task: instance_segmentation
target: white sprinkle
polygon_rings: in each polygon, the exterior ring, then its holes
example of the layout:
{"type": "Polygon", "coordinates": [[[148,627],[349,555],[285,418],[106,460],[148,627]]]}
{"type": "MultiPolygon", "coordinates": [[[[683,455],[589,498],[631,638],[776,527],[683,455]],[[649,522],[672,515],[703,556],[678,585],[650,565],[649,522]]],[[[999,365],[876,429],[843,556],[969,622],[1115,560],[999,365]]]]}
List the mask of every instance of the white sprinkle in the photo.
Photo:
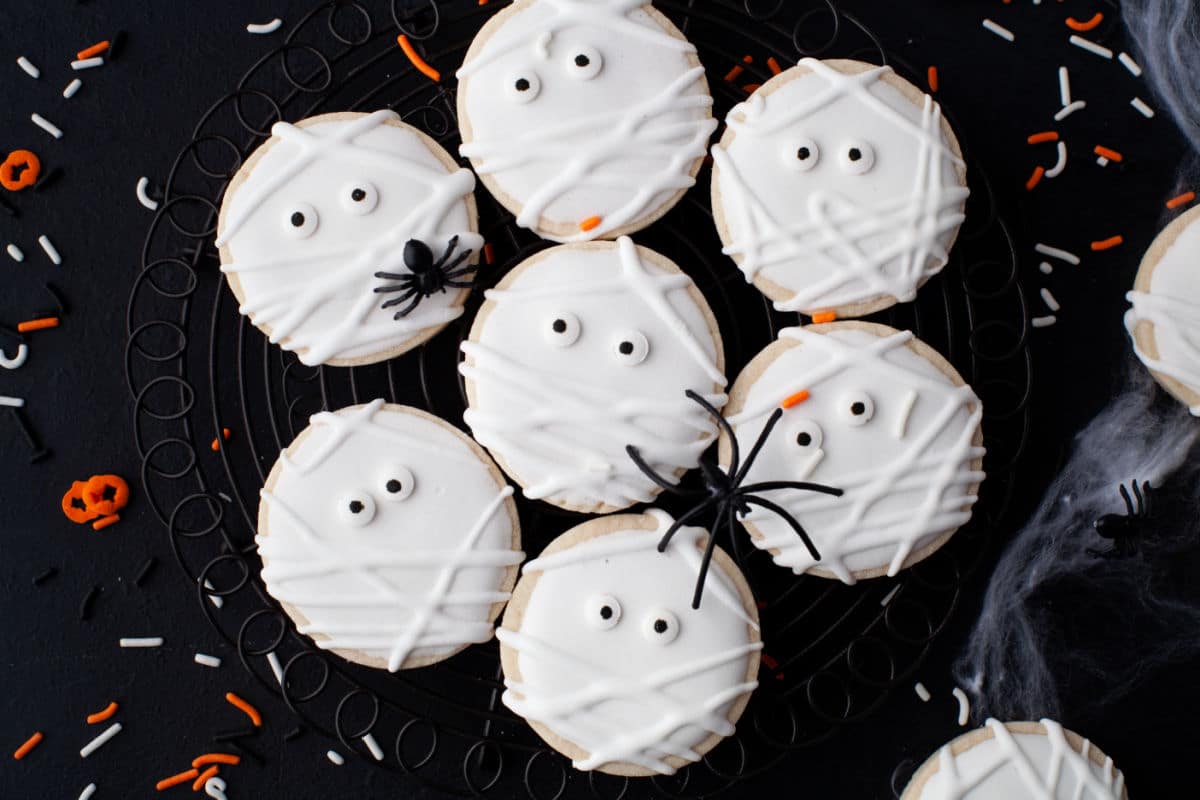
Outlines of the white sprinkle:
{"type": "Polygon", "coordinates": [[[899,591],[902,585],[897,583],[880,601],[880,606],[887,606],[899,591]]]}
{"type": "Polygon", "coordinates": [[[284,676],[283,669],[275,652],[272,651],[267,654],[267,659],[272,671],[281,687],[283,686],[284,676]]]}
{"type": "Polygon", "coordinates": [[[106,730],[96,737],[79,751],[81,757],[86,758],[97,750],[111,739],[123,729],[121,723],[115,723],[106,730]]]}
{"type": "Polygon", "coordinates": [[[929,691],[921,682],[917,682],[914,686],[914,690],[922,702],[929,702],[931,698],[931,695],[929,691]]]}
{"type": "Polygon", "coordinates": [[[906,434],[907,426],[911,413],[917,399],[917,394],[915,390],[909,390],[902,401],[900,406],[895,429],[894,434],[897,439],[903,439],[906,434]]]}
{"type": "Polygon", "coordinates": [[[162,645],[164,641],[162,637],[146,637],[142,638],[120,638],[119,643],[120,647],[125,648],[149,648],[158,647],[162,645]]]}
{"type": "Polygon", "coordinates": [[[1074,34],[1070,36],[1069,42],[1076,46],[1103,58],[1110,59],[1114,58],[1111,50],[1080,36],[1074,34]]]}
{"type": "Polygon", "coordinates": [[[278,30],[284,24],[280,18],[276,18],[267,23],[252,23],[247,25],[246,29],[248,33],[262,35],[273,33],[278,30]]]}
{"type": "Polygon", "coordinates": [[[1139,97],[1135,97],[1131,102],[1132,107],[1136,109],[1140,113],[1147,118],[1152,118],[1155,116],[1155,112],[1139,97]]]}
{"type": "Polygon", "coordinates": [[[1102,167],[1106,167],[1110,163],[1109,159],[1103,156],[1099,156],[1096,163],[1102,167]]]}
{"type": "Polygon", "coordinates": [[[32,121],[37,125],[55,138],[61,140],[63,133],[59,128],[37,113],[31,115],[32,121]]]}
{"type": "Polygon", "coordinates": [[[1011,31],[988,18],[985,18],[982,23],[983,27],[1000,37],[1010,42],[1015,41],[1015,36],[1011,31]]]}
{"type": "Polygon", "coordinates": [[[329,761],[338,766],[344,765],[344,758],[337,752],[331,749],[326,754],[329,761]]]}
{"type": "Polygon", "coordinates": [[[1043,287],[1040,291],[1040,294],[1044,302],[1049,309],[1054,312],[1058,312],[1061,308],[1060,304],[1052,294],[1048,288],[1043,287]]]}
{"type": "Polygon", "coordinates": [[[1139,78],[1142,74],[1142,69],[1138,63],[1126,52],[1122,52],[1117,56],[1120,63],[1134,76],[1139,78]]]}
{"type": "Polygon", "coordinates": [[[40,70],[24,56],[20,56],[17,60],[17,63],[23,71],[27,73],[31,78],[38,79],[40,76],[40,70]]]}
{"type": "Polygon", "coordinates": [[[0,407],[22,408],[25,404],[25,399],[1,395],[0,396],[0,407]]]}
{"type": "Polygon", "coordinates": [[[82,81],[77,78],[71,81],[64,89],[62,95],[63,97],[68,99],[74,96],[82,86],[82,81]]]}
{"type": "Polygon", "coordinates": [[[1064,66],[1060,66],[1059,71],[1059,81],[1061,105],[1065,107],[1071,104],[1071,94],[1070,81],[1068,69],[1064,66]]]}
{"type": "Polygon", "coordinates": [[[362,738],[362,740],[374,758],[378,761],[384,761],[384,753],[380,746],[371,733],[367,733],[362,738]]]}
{"type": "Polygon", "coordinates": [[[1043,244],[1039,243],[1035,245],[1035,251],[1048,257],[1058,259],[1074,265],[1080,264],[1080,258],[1069,252],[1043,244]]]}
{"type": "MultiPolygon", "coordinates": [[[[213,606],[219,609],[223,606],[223,598],[218,595],[210,595],[208,597],[213,606]]],[[[210,581],[206,580],[204,584],[205,589],[213,590],[214,588],[210,581]]]]}
{"type": "Polygon", "coordinates": [[[218,657],[200,653],[196,653],[194,657],[195,663],[206,666],[215,668],[219,668],[222,662],[220,658],[218,657]]]}
{"type": "Polygon", "coordinates": [[[1075,112],[1086,108],[1086,101],[1076,100],[1063,108],[1055,114],[1054,119],[1057,121],[1061,121],[1075,112]]]}
{"type": "Polygon", "coordinates": [[[1055,324],[1057,320],[1055,316],[1051,315],[1048,316],[1036,317],[1031,320],[1031,324],[1033,328],[1042,328],[1049,327],[1055,324]]]}
{"type": "Polygon", "coordinates": [[[38,238],[39,243],[46,254],[55,265],[59,265],[63,262],[61,256],[53,244],[47,236],[43,235],[38,238]]]}
{"type": "Polygon", "coordinates": [[[77,71],[95,68],[103,65],[105,62],[102,57],[94,57],[80,60],[72,61],[71,64],[72,69],[77,71]]]}
{"type": "Polygon", "coordinates": [[[1053,268],[1051,264],[1043,261],[1039,264],[1039,268],[1042,273],[1048,275],[1052,274],[1053,268]]]}
{"type": "Polygon", "coordinates": [[[79,796],[78,800],[89,800],[95,792],[97,787],[95,783],[90,783],[82,792],[79,796]]]}
{"type": "Polygon", "coordinates": [[[1045,177],[1050,178],[1054,178],[1059,176],[1063,172],[1067,165],[1067,148],[1065,142],[1060,140],[1057,144],[1057,162],[1055,166],[1045,171],[1045,177]]]}
{"type": "Polygon", "coordinates": [[[951,692],[958,701],[959,711],[957,721],[959,726],[965,726],[969,720],[970,705],[967,696],[961,688],[955,687],[951,692]]]}
{"type": "Polygon", "coordinates": [[[9,358],[2,348],[0,351],[0,367],[10,370],[20,368],[24,364],[27,359],[28,353],[28,348],[26,344],[20,343],[17,349],[17,353],[15,357],[9,358]]]}
{"type": "Polygon", "coordinates": [[[147,190],[149,183],[149,179],[143,176],[139,178],[136,188],[136,194],[139,201],[143,206],[152,211],[158,210],[158,202],[150,198],[147,194],[147,190]]]}
{"type": "Polygon", "coordinates": [[[232,503],[232,498],[224,492],[218,492],[217,494],[220,499],[227,503],[232,503]]]}
{"type": "Polygon", "coordinates": [[[6,249],[9,256],[15,261],[19,263],[24,261],[24,256],[23,251],[15,244],[11,243],[8,244],[6,249]]]}

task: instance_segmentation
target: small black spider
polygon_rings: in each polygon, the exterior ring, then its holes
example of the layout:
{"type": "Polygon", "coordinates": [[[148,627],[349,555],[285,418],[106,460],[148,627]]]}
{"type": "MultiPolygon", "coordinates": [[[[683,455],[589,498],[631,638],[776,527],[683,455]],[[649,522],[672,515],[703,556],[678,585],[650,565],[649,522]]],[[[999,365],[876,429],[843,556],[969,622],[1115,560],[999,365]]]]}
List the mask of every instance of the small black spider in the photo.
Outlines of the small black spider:
{"type": "Polygon", "coordinates": [[[472,255],[473,250],[466,250],[451,260],[460,238],[456,235],[451,238],[445,252],[435,261],[432,250],[423,241],[412,239],[404,245],[403,259],[409,273],[376,272],[374,277],[397,282],[374,288],[375,293],[402,292],[399,296],[386,301],[380,308],[387,309],[408,301],[407,305],[395,313],[394,319],[398,320],[413,311],[423,299],[448,288],[470,288],[475,281],[459,279],[477,270],[476,265],[459,266],[472,255]]]}
{"type": "Polygon", "coordinates": [[[758,506],[777,514],[797,533],[814,559],[819,561],[821,556],[802,525],[783,507],[765,498],[757,496],[756,492],[786,489],[817,492],[838,497],[844,495],[841,489],[814,483],[794,481],[771,481],[742,485],[751,467],[783,413],[783,408],[776,408],[762,429],[744,463],[741,462],[738,443],[731,426],[719,411],[694,391],[687,390],[686,395],[714,418],[731,443],[731,458],[728,470],[722,470],[714,455],[703,455],[698,466],[705,485],[703,489],[687,490],[659,475],[641,456],[636,446],[628,445],[626,451],[637,467],[651,480],[667,492],[682,497],[701,499],[698,503],[675,520],[662,537],[657,549],[664,552],[675,533],[689,521],[715,506],[715,521],[709,531],[709,539],[703,556],[692,603],[693,608],[698,609],[717,534],[722,527],[727,531],[731,542],[736,547],[735,515],[743,517],[751,511],[751,506],[758,506]]]}
{"type": "Polygon", "coordinates": [[[1089,555],[1107,559],[1131,557],[1138,552],[1138,540],[1145,520],[1150,514],[1150,496],[1152,488],[1148,481],[1143,481],[1140,487],[1137,481],[1130,481],[1133,495],[1123,484],[1118,487],[1126,508],[1126,514],[1107,514],[1094,521],[1093,526],[1099,536],[1112,541],[1112,546],[1105,550],[1087,549],[1089,555]]]}

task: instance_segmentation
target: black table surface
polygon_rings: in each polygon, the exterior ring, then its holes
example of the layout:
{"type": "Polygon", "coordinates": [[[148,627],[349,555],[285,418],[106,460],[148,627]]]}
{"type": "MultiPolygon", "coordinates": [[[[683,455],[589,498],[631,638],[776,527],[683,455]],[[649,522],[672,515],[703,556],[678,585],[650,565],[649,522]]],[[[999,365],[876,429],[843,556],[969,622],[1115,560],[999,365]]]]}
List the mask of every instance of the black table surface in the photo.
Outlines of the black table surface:
{"type": "MultiPolygon", "coordinates": [[[[309,0],[96,0],[5,3],[0,13],[0,93],[6,105],[0,147],[33,149],[64,173],[56,185],[20,196],[21,217],[0,216],[0,243],[17,242],[27,254],[24,264],[0,259],[0,322],[11,325],[47,303],[41,284],[52,279],[71,307],[59,329],[37,334],[26,366],[0,375],[0,393],[25,397],[27,416],[53,453],[36,465],[9,414],[0,418],[0,586],[3,710],[0,719],[0,798],[75,797],[91,781],[99,786],[96,798],[149,796],[156,780],[187,768],[190,754],[208,751],[214,732],[243,724],[222,698],[230,690],[259,706],[267,722],[255,743],[265,761],[227,772],[229,798],[433,797],[426,789],[352,756],[337,768],[324,755],[336,743],[311,732],[285,742],[293,724],[286,706],[254,683],[202,616],[195,597],[170,556],[167,535],[137,496],[138,459],[129,427],[132,413],[122,365],[126,300],[151,215],[133,197],[139,175],[161,180],[202,111],[274,43],[246,33],[247,22],[297,18],[314,4],[309,0]],[[57,509],[69,482],[106,471],[128,477],[136,495],[119,524],[101,532],[68,523],[57,509]],[[129,37],[117,62],[79,74],[85,85],[74,99],[61,98],[75,50],[120,31],[129,37]],[[77,751],[101,729],[82,720],[116,698],[123,732],[88,759],[77,751]],[[163,636],[159,649],[119,649],[118,637],[163,636]],[[40,234],[49,235],[65,258],[62,267],[51,266],[36,243],[40,234]],[[46,733],[40,746],[20,762],[9,755],[37,729],[46,733]],[[65,135],[55,142],[29,121],[35,111],[57,123],[65,135]],[[80,620],[80,602],[93,586],[101,587],[88,621],[80,620]],[[33,81],[12,62],[23,54],[43,69],[33,81]],[[140,589],[132,581],[149,556],[159,564],[140,589]],[[193,663],[197,651],[225,659],[219,670],[193,663]],[[52,566],[58,574],[37,587],[32,579],[52,566]]],[[[915,64],[938,64],[941,102],[952,111],[977,160],[986,166],[1013,232],[1032,306],[1039,286],[1050,286],[1063,305],[1056,326],[1031,332],[1035,374],[1033,429],[1014,520],[1033,508],[1074,432],[1107,401],[1129,355],[1120,315],[1139,257],[1167,217],[1163,202],[1175,192],[1186,149],[1167,116],[1145,119],[1127,105],[1134,93],[1152,99],[1147,88],[1114,65],[1067,44],[1066,13],[1086,20],[1104,2],[1030,3],[849,0],[843,3],[883,37],[887,49],[915,64]],[[1023,184],[1037,162],[1024,137],[1047,127],[1058,106],[1057,66],[1071,67],[1075,91],[1091,108],[1058,126],[1071,132],[1071,169],[1027,193],[1023,184]],[[1122,234],[1125,244],[1046,277],[1039,274],[1032,244],[1041,240],[1086,253],[1090,241],[1122,234]],[[1098,143],[1122,150],[1126,162],[1101,170],[1090,151],[1098,143]],[[1018,33],[1012,45],[981,29],[987,15],[1018,33]]],[[[951,666],[970,630],[988,575],[975,576],[949,629],[937,642],[919,676],[935,696],[925,705],[910,691],[898,689],[876,715],[820,746],[799,751],[765,779],[738,787],[737,796],[755,796],[789,784],[799,797],[890,798],[895,765],[922,758],[958,732],[951,666]]],[[[1200,706],[1194,661],[1171,667],[1114,704],[1099,695],[1065,710],[1063,721],[1092,738],[1125,770],[1134,798],[1164,797],[1195,768],[1193,714],[1200,706]]]]}

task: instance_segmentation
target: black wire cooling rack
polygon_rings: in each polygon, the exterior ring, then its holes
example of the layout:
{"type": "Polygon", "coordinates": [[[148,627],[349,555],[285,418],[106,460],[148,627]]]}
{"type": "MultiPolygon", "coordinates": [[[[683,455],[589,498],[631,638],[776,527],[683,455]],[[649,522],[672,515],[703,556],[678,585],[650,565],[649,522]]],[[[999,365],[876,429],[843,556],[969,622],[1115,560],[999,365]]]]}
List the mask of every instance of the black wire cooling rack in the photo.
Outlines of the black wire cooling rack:
{"type": "MultiPolygon", "coordinates": [[[[437,666],[391,674],[351,665],[300,636],[262,586],[253,540],[259,489],[277,455],[316,413],[375,398],[419,406],[460,426],[464,404],[456,354],[482,292],[459,323],[419,349],[386,363],[355,369],[309,368],[271,344],[240,315],[221,278],[213,239],[220,198],[228,181],[277,120],[295,121],[322,112],[388,107],[457,152],[453,74],[474,34],[503,3],[473,0],[324,3],[293,27],[282,44],[256,62],[235,88],[203,114],[168,175],[159,210],[150,227],[128,305],[126,367],[145,493],[212,625],[236,647],[244,667],[284,700],[307,725],[339,739],[344,747],[372,760],[362,737],[369,732],[386,750],[379,767],[405,773],[448,795],[510,797],[711,796],[870,715],[894,686],[909,681],[957,604],[961,582],[976,566],[990,532],[1002,525],[1027,435],[1031,365],[1027,346],[1028,316],[1012,244],[984,172],[966,150],[972,193],[966,221],[947,268],[923,288],[917,301],[875,316],[881,322],[908,329],[946,355],[983,398],[987,478],[973,520],[932,557],[897,577],[847,585],[819,578],[797,578],[751,547],[741,564],[760,602],[765,648],[760,685],[734,736],[675,777],[636,780],[576,772],[498,701],[503,688],[496,643],[480,644],[437,666]],[[436,84],[414,69],[396,45],[397,33],[405,33],[445,78],[436,84]],[[235,433],[215,452],[209,445],[226,426],[235,433]]],[[[879,39],[852,13],[824,0],[660,0],[654,4],[688,34],[708,68],[718,119],[746,95],[744,84],[766,81],[768,56],[790,64],[802,56],[849,57],[891,65],[917,83],[915,71],[888,55],[879,39]],[[741,81],[722,79],[733,64],[743,65],[741,81]]],[[[722,253],[708,205],[707,169],[696,188],[664,219],[636,238],[680,264],[695,280],[719,319],[731,378],[795,316],[777,314],[722,253]]],[[[546,244],[515,226],[512,216],[479,189],[481,232],[495,249],[496,263],[480,272],[487,285],[546,244]]],[[[584,517],[521,499],[523,547],[531,555],[584,517]]]]}

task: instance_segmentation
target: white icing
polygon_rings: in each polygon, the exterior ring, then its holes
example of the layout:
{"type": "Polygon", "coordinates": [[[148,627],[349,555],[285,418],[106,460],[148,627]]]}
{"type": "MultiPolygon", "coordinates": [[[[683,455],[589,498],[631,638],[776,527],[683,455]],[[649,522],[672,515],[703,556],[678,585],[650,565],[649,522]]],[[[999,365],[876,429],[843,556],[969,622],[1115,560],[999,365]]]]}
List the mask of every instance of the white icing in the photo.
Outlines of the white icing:
{"type": "Polygon", "coordinates": [[[426,297],[412,313],[398,320],[380,305],[390,296],[372,291],[390,282],[375,277],[376,271],[409,272],[402,259],[405,242],[420,239],[440,256],[452,236],[459,235],[458,252],[482,247],[467,200],[474,188],[474,176],[466,169],[450,171],[412,127],[393,124],[399,117],[386,109],[352,119],[324,120],[300,127],[281,122],[273,126],[271,143],[240,186],[226,196],[217,244],[224,249],[222,271],[238,279],[244,300],[239,310],[259,326],[269,328],[271,341],[296,352],[306,365],[374,356],[437,330],[461,314],[457,290],[426,297]],[[357,187],[366,193],[361,206],[349,198],[357,187]],[[294,213],[303,213],[303,225],[292,225],[294,213]]]}
{"type": "Polygon", "coordinates": [[[468,644],[487,641],[492,637],[491,608],[510,596],[501,589],[508,567],[521,562],[523,554],[511,547],[516,537],[509,515],[512,489],[501,482],[465,436],[432,419],[376,401],[365,405],[314,415],[302,441],[280,456],[281,467],[273,488],[262,490],[266,526],[256,540],[265,565],[261,575],[273,598],[296,609],[308,622],[297,627],[324,649],[353,650],[384,661],[393,672],[409,658],[445,657],[468,644]],[[372,518],[361,525],[347,521],[348,505],[354,500],[373,510],[372,518]]]}
{"type": "MultiPolygon", "coordinates": [[[[1200,394],[1200,214],[1196,214],[1153,266],[1148,293],[1132,291],[1126,296],[1133,306],[1125,315],[1125,325],[1132,336],[1139,322],[1146,321],[1153,325],[1153,339],[1159,358],[1153,358],[1134,340],[1135,353],[1150,370],[1177,380],[1191,391],[1200,394]]],[[[1191,414],[1200,416],[1200,402],[1190,408],[1191,414]]]]}
{"type": "Polygon", "coordinates": [[[758,508],[744,518],[761,534],[753,539],[760,549],[776,549],[775,562],[799,573],[818,567],[851,584],[855,573],[886,567],[888,576],[897,574],[911,554],[969,520],[976,497],[973,487],[985,478],[974,466],[985,450],[973,443],[981,422],[982,406],[969,385],[957,386],[933,364],[907,346],[913,334],[899,331],[885,337],[857,328],[839,328],[820,333],[804,328],[789,328],[771,348],[779,353],[747,390],[744,408],[729,418],[743,453],[747,452],[773,409],[803,389],[810,398],[787,410],[748,473],[746,484],[779,480],[812,481],[843,489],[843,498],[789,490],[766,491],[766,497],[790,510],[812,539],[822,557],[818,563],[786,521],[758,508]],[[853,411],[855,401],[870,405],[870,420],[860,424],[853,411]],[[800,434],[808,434],[807,445],[800,444],[800,434]]]}
{"type": "Polygon", "coordinates": [[[661,510],[649,511],[657,525],[653,530],[626,529],[590,539],[525,564],[524,575],[537,575],[537,582],[522,611],[519,631],[502,626],[496,633],[503,645],[516,651],[520,682],[507,675],[503,702],[524,718],[539,723],[587,753],[572,763],[579,770],[603,769],[608,764],[632,764],[663,775],[676,772],[668,757],[694,762],[702,756],[695,749],[711,735],[728,736],[735,730],[728,718],[736,700],[756,688],[757,680],[745,680],[750,662],[761,648],[754,616],[745,609],[734,582],[714,560],[706,577],[706,601],[701,611],[689,605],[702,558],[696,544],[707,534],[700,528],[682,527],[662,554],[656,545],[673,520],[661,510]],[[605,601],[617,599],[619,620],[599,626],[590,622],[605,601]],[[661,634],[654,629],[660,619],[665,623],[661,634]]]}
{"type": "Polygon", "coordinates": [[[646,0],[532,0],[519,4],[500,21],[486,25],[480,36],[489,36],[459,71],[459,110],[468,128],[460,152],[500,188],[519,224],[555,241],[580,241],[604,238],[642,222],[695,182],[690,172],[706,152],[708,140],[716,126],[702,66],[694,66],[694,46],[669,33],[643,7],[646,0]],[[539,221],[568,226],[572,234],[561,236],[543,228],[539,221]],[[598,226],[586,232],[578,226],[593,217],[601,218],[598,226]],[[515,89],[518,80],[530,82],[525,92],[515,89]],[[586,56],[586,68],[575,63],[578,55],[586,56]]]}
{"type": "Polygon", "coordinates": [[[720,408],[725,404],[718,338],[709,331],[709,319],[689,291],[695,286],[687,275],[658,267],[625,236],[617,242],[553,248],[520,267],[514,280],[486,293],[487,301],[463,350],[467,357],[459,369],[467,380],[471,401],[465,417],[476,439],[491,451],[530,497],[574,508],[623,507],[653,499],[659,488],[638,470],[624,448],[633,444],[650,464],[664,474],[691,469],[718,433],[714,421],[684,393],[690,388],[720,408]],[[555,323],[561,320],[565,342],[556,342],[555,323]]]}
{"type": "Polygon", "coordinates": [[[750,282],[761,276],[792,294],[774,305],[780,310],[810,313],[862,303],[889,295],[902,303],[913,300],[920,285],[946,265],[948,249],[962,221],[968,190],[961,186],[956,168],[963,164],[943,135],[940,107],[927,94],[919,107],[883,78],[893,72],[884,66],[847,76],[814,59],[806,59],[731,111],[725,121],[734,135],[733,142],[712,148],[716,169],[715,192],[725,219],[726,254],[734,257],[750,282]],[[807,160],[798,158],[804,147],[809,149],[807,160]],[[848,156],[857,147],[859,159],[848,156]]]}
{"type": "Polygon", "coordinates": [[[1084,739],[1082,753],[1076,752],[1071,746],[1061,725],[1051,720],[1042,719],[1046,734],[1013,733],[1000,722],[990,718],[986,726],[995,735],[955,756],[948,744],[938,754],[938,771],[931,776],[914,800],[1011,800],[1016,797],[1034,800],[1120,800],[1124,791],[1124,777],[1108,758],[1102,767],[1090,760],[1091,743],[1084,739]]]}

